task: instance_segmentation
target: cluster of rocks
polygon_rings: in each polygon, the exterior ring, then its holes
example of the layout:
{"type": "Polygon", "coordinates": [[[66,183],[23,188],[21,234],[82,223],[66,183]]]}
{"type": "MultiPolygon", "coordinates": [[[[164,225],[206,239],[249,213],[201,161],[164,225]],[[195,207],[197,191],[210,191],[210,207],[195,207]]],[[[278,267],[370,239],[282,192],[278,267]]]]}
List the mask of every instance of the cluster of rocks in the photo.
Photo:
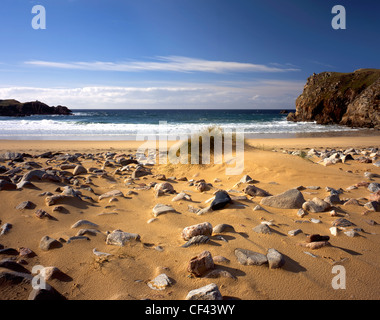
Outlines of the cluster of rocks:
{"type": "MultiPolygon", "coordinates": [[[[65,206],[66,201],[78,201],[83,205],[90,206],[95,203],[118,201],[118,198],[126,198],[140,190],[152,190],[158,202],[152,207],[150,223],[159,219],[162,214],[179,212],[164,200],[170,197],[170,203],[185,201],[194,204],[190,192],[176,190],[174,182],[182,181],[197,194],[213,190],[213,197],[205,202],[209,205],[202,208],[189,205],[189,211],[198,215],[214,214],[232,205],[246,207],[240,201],[248,203],[257,197],[260,204],[251,209],[255,211],[276,208],[294,210],[296,222],[321,223],[320,219],[303,219],[309,214],[327,212],[329,217],[337,217],[329,229],[331,235],[337,236],[339,231],[343,231],[347,237],[354,237],[364,231],[346,218],[338,218],[337,210],[342,206],[356,205],[365,207],[366,212],[380,212],[380,184],[373,180],[379,177],[373,173],[363,176],[369,181],[362,181],[345,189],[325,187],[325,196],[306,200],[302,191],[308,189],[323,192],[321,186],[298,186],[278,194],[274,194],[257,186],[259,182],[246,175],[241,178],[231,190],[219,189],[203,179],[198,180],[185,178],[167,177],[163,174],[153,174],[152,168],[139,163],[133,155],[109,152],[93,154],[78,153],[74,154],[53,153],[49,152],[34,156],[26,154],[8,152],[0,156],[0,160],[6,164],[0,166],[0,190],[20,190],[27,188],[39,190],[35,183],[46,182],[56,184],[55,192],[43,192],[38,195],[45,197],[45,208],[40,208],[30,200],[20,201],[15,210],[34,212],[34,216],[39,219],[56,220],[55,214],[67,213],[65,206]],[[102,193],[95,193],[92,179],[99,178],[114,181],[116,176],[121,177],[129,191],[125,192],[115,189],[102,193]],[[356,188],[365,188],[370,192],[363,205],[359,204],[364,200],[344,197],[345,193],[356,188]],[[99,167],[84,167],[83,160],[93,160],[99,167]],[[142,183],[148,176],[157,181],[142,183]],[[52,214],[46,211],[48,207],[53,207],[52,214]],[[42,160],[47,165],[41,166],[42,160]],[[39,163],[30,159],[38,159],[39,163]]],[[[39,249],[44,252],[61,248],[73,242],[90,241],[92,237],[103,237],[105,245],[123,247],[132,242],[142,242],[140,234],[116,229],[109,231],[89,220],[82,219],[71,225],[73,235],[65,239],[44,235],[39,242],[39,249]]],[[[224,223],[214,226],[208,221],[184,227],[180,235],[184,243],[181,247],[185,248],[201,246],[206,248],[216,241],[229,242],[225,233],[236,233],[234,226],[224,223]]],[[[222,256],[212,256],[210,250],[200,250],[199,254],[190,256],[185,268],[191,277],[214,278],[223,277],[238,280],[235,275],[218,266],[230,261],[222,256]]],[[[241,265],[250,267],[263,265],[273,269],[283,268],[288,258],[275,248],[269,248],[262,252],[253,251],[250,247],[234,249],[235,261],[241,265]]],[[[30,282],[32,278],[30,273],[22,265],[21,260],[36,254],[28,248],[5,248],[0,245],[0,254],[5,255],[17,256],[17,259],[7,259],[0,261],[0,278],[19,277],[30,282]]],[[[310,150],[307,156],[338,161],[362,161],[363,156],[377,166],[379,154],[377,147],[364,150],[349,149],[345,150],[310,150]]],[[[223,299],[217,284],[212,283],[206,286],[189,292],[186,299],[223,299]]],[[[330,237],[325,235],[313,234],[307,236],[306,241],[297,243],[298,246],[314,250],[330,245],[330,237]]],[[[153,290],[163,290],[174,285],[175,281],[165,273],[161,273],[146,284],[153,290]]],[[[272,221],[265,221],[251,230],[265,237],[272,235],[272,221]]],[[[34,299],[49,296],[62,298],[52,286],[49,292],[34,293],[30,296],[34,299]]],[[[6,221],[0,228],[0,237],[6,236],[12,231],[13,225],[6,221]]],[[[93,248],[91,253],[98,258],[107,258],[113,255],[93,248]]],[[[49,267],[45,274],[63,274],[57,267],[49,267]]],[[[303,233],[302,229],[295,229],[287,232],[291,238],[303,233]]],[[[163,251],[162,247],[156,246],[157,251],[163,251]]],[[[376,222],[369,220],[370,225],[376,222]]]]}
{"type": "Polygon", "coordinates": [[[305,157],[311,160],[316,159],[316,162],[325,166],[333,165],[339,163],[345,163],[348,161],[355,161],[361,163],[372,163],[375,167],[380,167],[380,149],[377,147],[373,147],[369,148],[364,148],[360,149],[356,148],[338,149],[324,149],[318,150],[314,148],[307,150],[309,151],[299,150],[283,150],[282,152],[297,156],[305,157]]]}

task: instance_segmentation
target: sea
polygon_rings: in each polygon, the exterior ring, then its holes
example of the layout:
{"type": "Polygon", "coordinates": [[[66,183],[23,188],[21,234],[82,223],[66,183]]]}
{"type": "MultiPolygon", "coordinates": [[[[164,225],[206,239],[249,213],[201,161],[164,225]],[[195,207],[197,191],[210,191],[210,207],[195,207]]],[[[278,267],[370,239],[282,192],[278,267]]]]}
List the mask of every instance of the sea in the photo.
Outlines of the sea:
{"type": "Polygon", "coordinates": [[[137,135],[167,135],[169,140],[182,135],[192,134],[212,127],[218,127],[223,130],[228,129],[238,133],[244,133],[245,138],[277,138],[300,137],[313,135],[355,133],[361,130],[337,125],[320,125],[313,122],[290,122],[286,120],[286,115],[275,109],[230,110],[222,109],[150,109],[144,110],[128,109],[117,110],[103,109],[78,109],[73,111],[73,115],[35,115],[24,117],[0,117],[0,139],[25,140],[127,140],[135,139],[137,135]]]}

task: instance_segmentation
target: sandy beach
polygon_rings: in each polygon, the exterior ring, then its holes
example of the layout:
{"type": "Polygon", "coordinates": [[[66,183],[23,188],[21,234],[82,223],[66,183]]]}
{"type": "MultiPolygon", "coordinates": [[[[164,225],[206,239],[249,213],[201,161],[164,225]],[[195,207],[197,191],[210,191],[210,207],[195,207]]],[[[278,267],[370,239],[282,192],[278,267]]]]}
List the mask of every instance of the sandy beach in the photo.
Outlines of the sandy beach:
{"type": "Polygon", "coordinates": [[[162,165],[146,166],[145,172],[151,173],[139,177],[134,174],[137,163],[124,164],[119,160],[133,158],[142,141],[40,141],[0,140],[0,153],[17,152],[25,154],[22,162],[6,159],[0,160],[0,166],[5,166],[0,175],[4,182],[8,176],[17,185],[27,173],[36,170],[48,172],[48,176],[29,178],[30,183],[16,189],[0,191],[0,225],[11,224],[10,228],[0,236],[1,283],[0,300],[27,300],[32,290],[30,278],[33,266],[54,267],[60,269],[47,281],[63,298],[71,300],[139,300],[143,299],[164,300],[184,300],[191,290],[215,283],[224,299],[314,300],[380,299],[380,280],[378,276],[380,261],[380,213],[366,208],[371,193],[367,185],[380,183],[380,167],[373,164],[380,159],[380,152],[370,148],[379,148],[380,135],[353,137],[317,137],[290,139],[248,139],[244,154],[244,170],[241,175],[225,175],[226,165],[162,165]],[[291,189],[298,189],[306,202],[314,198],[325,199],[330,195],[332,189],[339,190],[339,200],[320,212],[305,211],[305,216],[298,216],[299,208],[280,208],[261,204],[263,197],[250,195],[243,191],[250,185],[255,186],[275,196],[291,189]],[[230,228],[208,235],[208,242],[182,247],[186,242],[181,236],[183,228],[205,222],[210,223],[213,228],[220,224],[228,224],[230,228]],[[271,247],[281,254],[282,262],[278,268],[271,267],[266,263],[259,265],[243,265],[235,253],[240,248],[266,255],[271,247]],[[189,260],[207,250],[213,258],[214,267],[198,276],[188,270],[189,260]],[[226,190],[233,201],[223,208],[198,214],[189,211],[208,207],[214,194],[217,190],[226,190]],[[320,154],[325,149],[349,153],[353,158],[326,164],[320,154]],[[123,246],[112,244],[108,237],[116,230],[137,234],[139,239],[128,240],[123,246]],[[345,288],[334,288],[334,266],[343,266],[345,273],[345,288]],[[316,249],[307,246],[310,235],[330,236],[328,242],[316,249]],[[170,281],[170,285],[152,289],[153,279],[164,273],[170,281]],[[329,230],[340,217],[353,223],[348,227],[339,227],[335,236],[329,230]],[[157,204],[169,205],[175,210],[156,215],[152,211],[157,204]],[[56,247],[41,249],[41,239],[46,236],[56,240],[56,247]],[[169,183],[176,192],[156,192],[159,183],[169,183]],[[8,267],[3,262],[7,259],[17,263],[20,269],[8,267]],[[190,197],[177,201],[171,200],[182,191],[190,197]],[[256,227],[264,224],[269,227],[270,233],[258,232],[256,227]],[[196,183],[204,178],[206,190],[200,191],[196,183]],[[105,198],[99,196],[116,189],[121,192],[105,198]],[[73,227],[79,220],[87,220],[93,224],[73,227]],[[30,208],[16,208],[21,202],[31,201],[30,208]],[[77,164],[87,169],[73,177],[77,164]],[[249,183],[239,182],[245,174],[254,179],[249,183]],[[66,195],[50,202],[46,199],[50,196],[61,195],[66,191],[66,195]],[[74,159],[69,157],[58,157],[55,153],[75,155],[74,159]],[[16,276],[11,272],[27,273],[30,277],[16,276]],[[39,209],[44,210],[46,214],[35,215],[39,209]],[[44,157],[35,157],[47,152],[53,153],[44,157]],[[26,254],[22,248],[28,248],[32,253],[26,254]],[[96,251],[110,255],[95,255],[96,251]]]}

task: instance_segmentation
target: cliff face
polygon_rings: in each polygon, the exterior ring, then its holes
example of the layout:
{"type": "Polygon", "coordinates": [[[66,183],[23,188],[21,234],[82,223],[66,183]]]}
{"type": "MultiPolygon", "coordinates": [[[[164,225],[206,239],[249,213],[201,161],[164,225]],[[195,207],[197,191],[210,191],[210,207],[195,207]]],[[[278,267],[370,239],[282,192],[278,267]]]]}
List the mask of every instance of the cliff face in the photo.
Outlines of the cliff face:
{"type": "Polygon", "coordinates": [[[296,100],[296,112],[288,115],[287,119],[290,121],[315,121],[320,124],[333,124],[333,123],[355,127],[364,127],[380,129],[380,70],[376,69],[361,69],[351,73],[324,72],[319,74],[314,74],[308,78],[302,94],[296,100]]]}
{"type": "Polygon", "coordinates": [[[69,115],[73,112],[64,106],[51,107],[39,101],[22,103],[16,100],[0,100],[0,116],[27,116],[35,114],[43,114],[49,115],[53,114],[64,115],[69,115]]]}

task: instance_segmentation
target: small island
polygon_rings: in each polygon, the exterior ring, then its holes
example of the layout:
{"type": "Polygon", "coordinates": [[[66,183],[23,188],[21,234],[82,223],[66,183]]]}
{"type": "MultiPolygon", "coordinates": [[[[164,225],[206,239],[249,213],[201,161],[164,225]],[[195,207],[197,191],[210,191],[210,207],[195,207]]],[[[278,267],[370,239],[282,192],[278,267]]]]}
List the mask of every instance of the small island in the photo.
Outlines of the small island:
{"type": "Polygon", "coordinates": [[[72,111],[66,107],[61,105],[55,106],[49,106],[46,104],[39,101],[28,102],[22,103],[16,100],[12,99],[8,99],[6,100],[0,100],[0,116],[21,117],[33,115],[71,115],[72,111]]]}

